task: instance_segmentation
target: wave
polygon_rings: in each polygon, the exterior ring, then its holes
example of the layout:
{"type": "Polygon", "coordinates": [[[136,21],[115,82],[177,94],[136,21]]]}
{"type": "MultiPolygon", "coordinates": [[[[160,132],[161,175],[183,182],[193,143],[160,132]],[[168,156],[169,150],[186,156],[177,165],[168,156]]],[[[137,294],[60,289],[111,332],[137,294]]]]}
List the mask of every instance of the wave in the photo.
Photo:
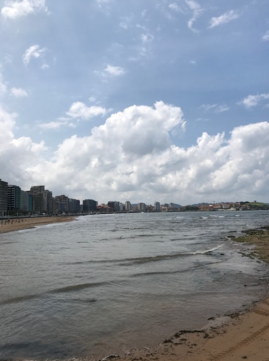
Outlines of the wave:
{"type": "Polygon", "coordinates": [[[139,264],[159,261],[167,259],[171,259],[180,257],[184,257],[197,255],[202,254],[209,254],[218,249],[222,247],[223,247],[223,243],[222,245],[209,249],[205,250],[201,250],[190,252],[183,252],[172,254],[161,255],[144,257],[134,258],[119,259],[95,260],[80,261],[76,262],[65,263],[63,264],[70,265],[77,265],[93,263],[113,263],[111,264],[118,263],[122,266],[129,264],[139,264]]]}
{"type": "Polygon", "coordinates": [[[72,292],[81,290],[85,289],[90,288],[101,286],[105,284],[107,284],[110,282],[95,282],[97,283],[92,282],[94,283],[89,283],[74,285],[58,288],[55,289],[47,292],[48,293],[61,293],[72,292]]]}
{"type": "Polygon", "coordinates": [[[190,272],[196,269],[205,267],[209,265],[220,263],[220,261],[216,262],[212,262],[206,263],[199,265],[193,266],[190,268],[178,270],[172,271],[157,271],[138,273],[134,274],[129,277],[133,278],[136,278],[145,276],[160,275],[165,275],[183,273],[190,272]]]}
{"type": "Polygon", "coordinates": [[[131,264],[141,264],[151,262],[161,261],[164,260],[177,258],[182,257],[192,256],[202,254],[200,255],[206,254],[210,254],[216,250],[222,247],[224,245],[222,245],[206,250],[201,250],[190,252],[184,252],[167,255],[160,255],[147,257],[137,258],[122,260],[124,262],[120,264],[122,265],[131,264]]]}
{"type": "Polygon", "coordinates": [[[28,295],[16,297],[5,300],[0,302],[0,305],[4,305],[8,304],[17,303],[30,300],[35,299],[41,296],[39,295],[41,294],[35,294],[31,295],[28,295]]]}

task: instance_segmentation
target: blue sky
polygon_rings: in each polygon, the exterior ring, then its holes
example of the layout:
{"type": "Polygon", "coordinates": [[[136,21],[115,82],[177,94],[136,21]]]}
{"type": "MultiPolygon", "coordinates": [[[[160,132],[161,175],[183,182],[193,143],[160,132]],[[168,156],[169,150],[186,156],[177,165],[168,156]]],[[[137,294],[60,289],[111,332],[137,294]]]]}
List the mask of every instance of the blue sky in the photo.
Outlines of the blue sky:
{"type": "Polygon", "coordinates": [[[269,103],[268,70],[269,46],[268,0],[236,1],[150,0],[146,1],[106,0],[76,1],[30,0],[0,0],[0,178],[28,190],[34,184],[45,184],[55,195],[62,194],[81,199],[92,198],[104,203],[111,199],[152,202],[157,200],[185,204],[201,201],[244,200],[258,199],[269,202],[269,125],[268,121],[269,103]]]}

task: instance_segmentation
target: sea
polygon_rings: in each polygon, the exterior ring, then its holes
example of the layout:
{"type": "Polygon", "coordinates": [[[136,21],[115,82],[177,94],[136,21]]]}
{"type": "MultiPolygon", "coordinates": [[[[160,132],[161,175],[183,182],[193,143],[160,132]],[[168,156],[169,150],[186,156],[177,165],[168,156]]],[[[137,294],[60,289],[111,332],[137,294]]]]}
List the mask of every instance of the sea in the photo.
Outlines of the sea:
{"type": "Polygon", "coordinates": [[[154,347],[178,331],[196,329],[206,326],[210,317],[217,317],[240,311],[266,296],[269,276],[268,267],[256,258],[248,256],[253,247],[235,242],[230,236],[240,236],[242,231],[269,225],[269,211],[219,211],[213,212],[139,213],[80,216],[72,222],[48,225],[0,235],[0,359],[59,359],[88,356],[97,359],[113,354],[121,355],[137,348],[154,347]]]}

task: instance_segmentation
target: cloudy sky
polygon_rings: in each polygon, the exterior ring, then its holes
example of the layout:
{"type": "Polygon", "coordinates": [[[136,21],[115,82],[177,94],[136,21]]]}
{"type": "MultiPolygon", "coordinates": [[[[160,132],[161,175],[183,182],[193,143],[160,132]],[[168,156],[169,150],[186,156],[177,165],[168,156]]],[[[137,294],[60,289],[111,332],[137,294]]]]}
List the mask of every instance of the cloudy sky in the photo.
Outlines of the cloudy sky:
{"type": "Polygon", "coordinates": [[[0,0],[0,178],[27,191],[31,185],[45,184],[55,195],[64,194],[77,199],[94,198],[100,203],[111,200],[152,203],[156,201],[189,204],[198,202],[254,200],[269,202],[269,0],[143,0],[0,0]]]}

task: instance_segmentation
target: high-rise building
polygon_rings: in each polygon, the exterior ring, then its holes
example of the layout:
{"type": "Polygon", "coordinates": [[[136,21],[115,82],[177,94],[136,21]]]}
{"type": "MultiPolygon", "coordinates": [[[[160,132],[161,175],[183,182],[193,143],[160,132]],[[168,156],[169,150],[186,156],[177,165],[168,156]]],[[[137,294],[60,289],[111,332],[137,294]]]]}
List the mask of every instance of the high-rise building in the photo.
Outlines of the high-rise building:
{"type": "Polygon", "coordinates": [[[131,209],[131,205],[130,201],[126,201],[125,204],[125,209],[126,211],[130,211],[131,209]]]}
{"type": "Polygon", "coordinates": [[[119,202],[115,201],[110,201],[109,200],[108,205],[112,210],[114,212],[118,212],[120,209],[119,202]]]}
{"type": "Polygon", "coordinates": [[[21,190],[21,207],[20,207],[22,211],[27,212],[29,211],[29,196],[28,192],[21,190]]]}
{"type": "Polygon", "coordinates": [[[55,197],[56,211],[58,213],[68,213],[69,211],[69,199],[68,197],[64,195],[60,195],[55,197]]]}
{"type": "Polygon", "coordinates": [[[156,213],[157,212],[161,211],[160,210],[160,202],[155,202],[154,205],[156,213]]]}
{"type": "Polygon", "coordinates": [[[0,216],[4,216],[7,211],[8,192],[8,183],[0,179],[0,216]]]}
{"type": "Polygon", "coordinates": [[[8,211],[16,211],[20,210],[21,206],[21,189],[19,186],[13,185],[8,185],[8,211]]]}
{"type": "Polygon", "coordinates": [[[42,194],[43,191],[45,191],[45,186],[41,185],[43,186],[32,186],[30,190],[30,193],[33,195],[38,195],[42,194]]]}
{"type": "Polygon", "coordinates": [[[87,200],[83,200],[83,212],[87,212],[85,213],[91,212],[95,212],[97,209],[98,202],[94,200],[90,199],[85,199],[87,200]]]}
{"type": "Polygon", "coordinates": [[[138,209],[138,211],[144,212],[146,209],[146,204],[144,203],[138,203],[137,207],[138,209]]]}

